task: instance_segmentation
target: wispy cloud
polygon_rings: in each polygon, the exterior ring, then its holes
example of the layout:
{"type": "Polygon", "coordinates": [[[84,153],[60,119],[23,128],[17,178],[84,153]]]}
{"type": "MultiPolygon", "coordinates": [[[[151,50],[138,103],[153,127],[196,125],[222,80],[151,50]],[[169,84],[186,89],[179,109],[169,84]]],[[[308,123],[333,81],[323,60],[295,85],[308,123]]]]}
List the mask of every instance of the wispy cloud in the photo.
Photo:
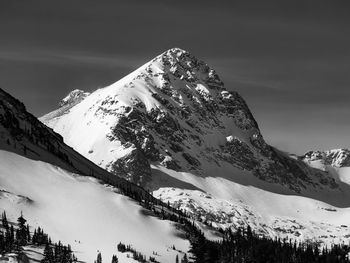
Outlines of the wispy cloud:
{"type": "Polygon", "coordinates": [[[76,64],[80,63],[87,64],[104,67],[123,67],[134,68],[138,65],[140,65],[144,62],[139,57],[135,57],[115,54],[111,55],[97,54],[93,54],[83,53],[78,51],[56,50],[38,50],[28,49],[6,50],[2,49],[0,52],[0,60],[14,61],[21,62],[34,62],[38,63],[59,64],[75,63],[76,64]]]}

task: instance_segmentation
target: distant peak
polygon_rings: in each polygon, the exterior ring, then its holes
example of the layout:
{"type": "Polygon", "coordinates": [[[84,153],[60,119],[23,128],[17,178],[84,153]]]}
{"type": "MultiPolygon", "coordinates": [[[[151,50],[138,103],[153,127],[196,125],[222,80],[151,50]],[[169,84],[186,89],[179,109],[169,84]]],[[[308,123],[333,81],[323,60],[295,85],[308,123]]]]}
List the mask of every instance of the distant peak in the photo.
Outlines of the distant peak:
{"type": "Polygon", "coordinates": [[[350,151],[347,149],[341,148],[343,149],[335,149],[324,151],[310,151],[303,155],[302,159],[309,161],[323,160],[327,165],[331,165],[335,167],[346,167],[350,166],[350,151]]]}
{"type": "Polygon", "coordinates": [[[87,97],[91,93],[78,89],[74,89],[76,90],[71,91],[65,98],[60,101],[59,106],[62,107],[66,105],[78,102],[82,100],[87,97]]]}
{"type": "Polygon", "coordinates": [[[219,77],[215,70],[208,65],[207,63],[193,55],[193,54],[183,49],[175,47],[164,52],[152,60],[146,69],[147,71],[152,72],[151,68],[155,65],[161,65],[162,71],[170,73],[177,78],[192,83],[196,83],[201,80],[210,86],[219,89],[223,89],[224,84],[219,77]]]}
{"type": "Polygon", "coordinates": [[[189,52],[185,50],[178,47],[173,47],[175,48],[172,48],[165,52],[166,53],[185,53],[189,54],[189,52]]]}
{"type": "Polygon", "coordinates": [[[159,56],[162,57],[167,57],[172,58],[178,60],[180,60],[184,58],[190,58],[193,60],[198,60],[198,59],[194,57],[191,53],[183,49],[176,47],[174,47],[164,52],[159,56]]]}

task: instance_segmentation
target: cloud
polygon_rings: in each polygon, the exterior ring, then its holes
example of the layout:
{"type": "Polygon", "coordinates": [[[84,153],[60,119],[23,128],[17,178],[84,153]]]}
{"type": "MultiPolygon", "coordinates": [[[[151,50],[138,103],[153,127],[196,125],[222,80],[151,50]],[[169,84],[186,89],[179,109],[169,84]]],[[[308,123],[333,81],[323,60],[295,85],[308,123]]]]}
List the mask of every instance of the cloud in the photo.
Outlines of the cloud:
{"type": "Polygon", "coordinates": [[[7,50],[2,49],[4,50],[0,50],[0,60],[5,60],[10,61],[30,63],[59,64],[65,64],[69,63],[74,64],[87,64],[104,67],[120,67],[133,68],[138,65],[141,65],[142,61],[139,57],[135,57],[116,54],[112,56],[111,55],[107,56],[102,54],[93,54],[83,53],[75,51],[57,50],[45,50],[47,51],[31,49],[7,50]]]}

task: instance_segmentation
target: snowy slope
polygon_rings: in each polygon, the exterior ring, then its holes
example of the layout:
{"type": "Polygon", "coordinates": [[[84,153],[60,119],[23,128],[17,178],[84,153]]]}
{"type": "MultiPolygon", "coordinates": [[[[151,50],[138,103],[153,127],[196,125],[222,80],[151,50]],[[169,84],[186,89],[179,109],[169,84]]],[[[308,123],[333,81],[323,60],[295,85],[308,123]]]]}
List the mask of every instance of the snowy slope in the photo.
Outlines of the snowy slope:
{"type": "Polygon", "coordinates": [[[310,151],[306,153],[302,156],[299,158],[301,159],[306,163],[311,166],[314,166],[320,169],[325,169],[327,165],[328,166],[335,167],[335,168],[348,167],[350,166],[350,151],[347,149],[332,149],[334,150],[324,151],[310,151]]]}
{"type": "Polygon", "coordinates": [[[62,137],[46,126],[26,110],[25,105],[0,88],[0,145],[2,149],[20,154],[32,159],[44,161],[63,168],[69,171],[85,175],[89,175],[101,179],[105,182],[118,187],[130,188],[131,190],[139,192],[144,195],[147,194],[145,190],[119,177],[109,173],[84,157],[70,147],[65,144],[62,137]]]}
{"type": "Polygon", "coordinates": [[[147,256],[155,257],[159,262],[174,262],[177,252],[181,258],[183,253],[169,249],[174,245],[180,251],[188,252],[189,242],[183,238],[183,234],[174,223],[160,220],[133,200],[121,194],[121,189],[135,192],[144,197],[149,194],[143,189],[102,169],[63,143],[62,137],[51,130],[26,111],[25,106],[19,101],[0,88],[0,210],[5,209],[10,220],[14,222],[22,210],[30,225],[44,227],[45,231],[56,241],[60,240],[71,245],[79,259],[85,262],[93,262],[97,255],[97,251],[101,251],[108,262],[113,254],[117,254],[121,262],[135,262],[124,255],[117,252],[117,243],[122,242],[130,245],[147,256]],[[157,251],[157,255],[152,254],[157,251]]]}
{"type": "Polygon", "coordinates": [[[350,150],[346,149],[332,149],[334,150],[322,151],[310,151],[299,157],[300,161],[301,160],[311,167],[319,169],[324,171],[334,178],[336,181],[341,182],[348,185],[350,184],[350,150]]]}
{"type": "MultiPolygon", "coordinates": [[[[328,244],[345,242],[349,241],[350,225],[349,191],[335,196],[328,196],[336,205],[332,205],[327,202],[323,202],[313,198],[305,197],[291,193],[287,194],[277,187],[272,191],[268,191],[250,184],[242,184],[224,178],[214,177],[199,177],[192,174],[172,171],[160,166],[153,166],[153,173],[162,186],[152,193],[157,197],[166,202],[170,200],[176,207],[184,209],[196,217],[220,227],[237,227],[249,224],[256,231],[262,234],[275,237],[290,238],[298,240],[311,240],[328,244]],[[191,187],[184,188],[185,182],[191,187]],[[182,182],[179,185],[173,182],[182,182]],[[164,179],[164,173],[168,176],[164,179]]],[[[345,176],[350,176],[349,170],[345,176]]],[[[237,178],[241,183],[242,178],[237,178]]]]}
{"type": "Polygon", "coordinates": [[[336,188],[333,180],[320,171],[308,168],[304,163],[292,159],[266,144],[252,115],[243,99],[235,92],[227,91],[219,77],[213,69],[184,50],[174,48],[160,55],[124,78],[108,87],[97,90],[64,113],[59,109],[41,118],[45,123],[63,136],[66,143],[82,154],[102,167],[139,184],[145,185],[151,178],[148,162],[160,162],[163,166],[180,171],[190,171],[206,176],[206,168],[228,163],[240,170],[249,171],[261,180],[281,184],[297,192],[308,186],[336,188]]]}
{"type": "Polygon", "coordinates": [[[220,226],[235,226],[249,223],[254,225],[256,230],[273,235],[288,236],[294,238],[318,238],[322,235],[327,242],[332,239],[331,235],[343,238],[339,218],[346,220],[347,216],[339,217],[339,213],[329,214],[333,207],[344,207],[340,213],[344,213],[349,205],[350,186],[339,180],[326,171],[311,167],[300,159],[291,157],[266,144],[255,120],[245,102],[238,93],[227,90],[214,69],[184,50],[174,48],[163,53],[119,81],[107,87],[97,90],[65,111],[60,108],[40,119],[64,137],[65,142],[86,157],[100,166],[117,175],[154,191],[154,195],[186,209],[195,215],[220,226]],[[318,230],[324,223],[329,223],[330,232],[318,230]],[[290,233],[284,233],[283,226],[291,229],[290,233]],[[314,211],[317,218],[306,211],[314,211]]]}
{"type": "Polygon", "coordinates": [[[0,202],[1,209],[5,209],[12,220],[18,217],[21,210],[32,226],[42,226],[52,237],[56,241],[60,240],[71,245],[78,258],[86,262],[93,262],[97,254],[97,250],[101,251],[105,260],[109,262],[113,254],[117,254],[121,262],[124,262],[125,255],[118,253],[116,246],[120,241],[129,244],[149,257],[155,250],[160,256],[155,257],[161,262],[174,262],[177,253],[168,247],[174,246],[183,251],[189,251],[189,242],[179,237],[179,234],[172,222],[159,220],[155,217],[147,216],[143,208],[129,198],[116,193],[117,189],[100,184],[96,179],[71,173],[53,165],[39,161],[34,161],[10,152],[0,150],[0,185],[1,189],[0,202]]]}

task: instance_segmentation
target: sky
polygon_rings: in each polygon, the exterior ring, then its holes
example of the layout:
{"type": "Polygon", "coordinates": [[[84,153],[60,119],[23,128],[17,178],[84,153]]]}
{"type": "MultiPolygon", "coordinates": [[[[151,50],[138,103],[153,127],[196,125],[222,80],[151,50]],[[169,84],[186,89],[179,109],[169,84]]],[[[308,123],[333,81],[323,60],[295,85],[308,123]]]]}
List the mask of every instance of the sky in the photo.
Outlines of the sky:
{"type": "Polygon", "coordinates": [[[264,137],[269,143],[285,151],[298,154],[317,149],[350,148],[350,15],[350,1],[340,1],[305,0],[299,1],[172,0],[123,1],[103,0],[42,0],[24,1],[0,0],[0,87],[24,102],[28,110],[38,117],[56,108],[59,101],[70,91],[76,88],[91,91],[113,83],[154,57],[172,47],[181,47],[206,62],[216,70],[228,89],[237,91],[244,97],[257,121],[264,137]]]}

